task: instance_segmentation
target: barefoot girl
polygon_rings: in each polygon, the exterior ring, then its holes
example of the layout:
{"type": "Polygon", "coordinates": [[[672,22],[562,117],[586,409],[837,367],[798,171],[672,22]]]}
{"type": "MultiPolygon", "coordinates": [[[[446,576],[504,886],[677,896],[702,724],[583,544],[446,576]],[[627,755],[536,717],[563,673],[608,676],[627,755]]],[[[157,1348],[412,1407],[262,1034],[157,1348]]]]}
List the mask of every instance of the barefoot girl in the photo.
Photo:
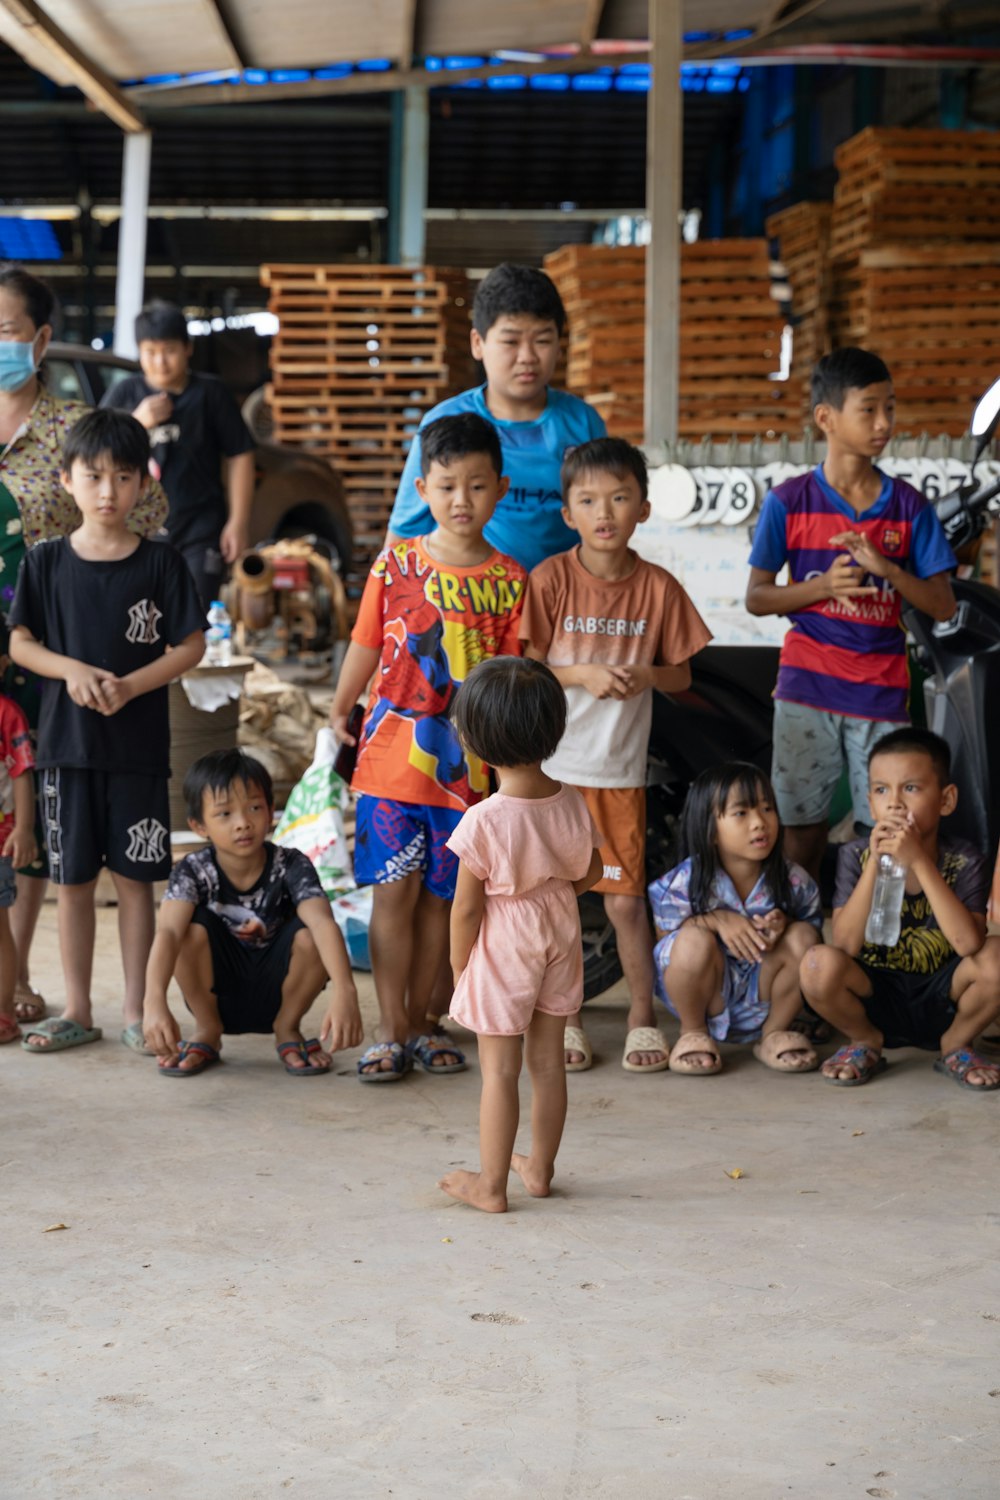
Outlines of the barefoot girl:
{"type": "Polygon", "coordinates": [[[461,744],[495,769],[500,790],[465,813],[447,844],[461,860],[451,918],[451,960],[456,984],[450,1014],[477,1034],[482,1081],[480,1120],[480,1172],[452,1171],[438,1184],[446,1193],[484,1211],[501,1212],[507,1209],[506,1181],[512,1168],[533,1196],[547,1197],[566,1114],[566,1084],[563,1052],[566,1015],[576,1014],[582,999],[583,966],[577,897],[601,878],[600,837],[580,794],[543,774],[540,762],[553,754],[565,728],[565,692],[547,667],[537,661],[505,657],[483,662],[472,671],[457,695],[452,713],[461,744]],[[532,1142],[529,1155],[513,1154],[519,1116],[518,1080],[522,1061],[522,1045],[532,1085],[532,1142]]]}
{"type": "Polygon", "coordinates": [[[802,1004],[798,975],[800,959],[820,938],[822,916],[818,888],[802,868],[785,860],[781,851],[781,829],[771,786],[765,774],[752,764],[735,762],[703,772],[692,784],[684,808],[681,837],[686,859],[649,888],[658,940],[654,953],[661,997],[681,1022],[681,1034],[671,1053],[670,1070],[690,1075],[718,1073],[722,1066],[717,1041],[756,1041],[754,1053],[769,1068],[789,1072],[808,1072],[817,1066],[817,1056],[803,1036],[789,1029],[802,1004]]]}

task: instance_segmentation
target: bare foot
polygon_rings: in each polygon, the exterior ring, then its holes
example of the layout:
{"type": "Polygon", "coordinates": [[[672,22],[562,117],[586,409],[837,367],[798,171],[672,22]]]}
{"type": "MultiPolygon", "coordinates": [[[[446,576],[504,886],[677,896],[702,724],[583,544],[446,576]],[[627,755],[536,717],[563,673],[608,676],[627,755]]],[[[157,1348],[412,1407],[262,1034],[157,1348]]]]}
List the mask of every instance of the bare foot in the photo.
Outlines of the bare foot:
{"type": "Polygon", "coordinates": [[[487,1212],[498,1213],[507,1211],[507,1201],[505,1193],[501,1191],[490,1191],[483,1186],[481,1174],[468,1171],[461,1170],[450,1173],[438,1182],[438,1186],[448,1195],[473,1207],[487,1212]]]}
{"type": "Polygon", "coordinates": [[[530,1157],[516,1153],[512,1156],[511,1168],[521,1179],[528,1193],[535,1197],[546,1197],[550,1195],[550,1186],[554,1169],[541,1169],[533,1165],[530,1157]]]}

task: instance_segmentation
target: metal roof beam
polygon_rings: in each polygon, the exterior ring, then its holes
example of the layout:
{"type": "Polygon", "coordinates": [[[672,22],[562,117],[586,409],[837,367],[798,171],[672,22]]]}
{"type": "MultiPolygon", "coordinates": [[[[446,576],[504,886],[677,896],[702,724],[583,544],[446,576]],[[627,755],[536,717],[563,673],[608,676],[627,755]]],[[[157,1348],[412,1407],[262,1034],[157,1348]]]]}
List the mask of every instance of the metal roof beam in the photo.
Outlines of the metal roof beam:
{"type": "Polygon", "coordinates": [[[82,49],[45,14],[34,0],[0,0],[0,7],[7,11],[59,65],[70,73],[75,83],[93,104],[127,133],[141,133],[146,127],[144,119],[136,104],[118,86],[82,49]]]}

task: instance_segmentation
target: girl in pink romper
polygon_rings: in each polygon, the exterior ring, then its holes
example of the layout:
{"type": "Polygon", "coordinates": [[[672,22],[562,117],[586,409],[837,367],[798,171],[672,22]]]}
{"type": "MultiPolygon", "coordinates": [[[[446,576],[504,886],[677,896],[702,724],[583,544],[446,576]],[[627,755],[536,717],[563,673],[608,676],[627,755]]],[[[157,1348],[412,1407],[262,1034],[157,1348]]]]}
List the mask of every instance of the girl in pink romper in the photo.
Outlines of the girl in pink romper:
{"type": "Polygon", "coordinates": [[[577,896],[601,879],[600,835],[580,794],[545,775],[540,763],[553,754],[565,728],[566,704],[562,687],[542,662],[504,656],[479,664],[462,685],[451,711],[462,745],[494,768],[500,790],[465,813],[447,844],[461,860],[451,918],[451,961],[456,985],[449,1014],[477,1034],[482,1081],[480,1120],[480,1172],[452,1171],[438,1185],[452,1196],[489,1212],[507,1209],[506,1183],[512,1168],[533,1196],[548,1196],[566,1111],[564,1033],[566,1016],[574,1014],[582,1002],[583,963],[577,896]],[[519,1117],[518,1081],[523,1054],[532,1083],[532,1145],[528,1156],[513,1153],[519,1117]]]}

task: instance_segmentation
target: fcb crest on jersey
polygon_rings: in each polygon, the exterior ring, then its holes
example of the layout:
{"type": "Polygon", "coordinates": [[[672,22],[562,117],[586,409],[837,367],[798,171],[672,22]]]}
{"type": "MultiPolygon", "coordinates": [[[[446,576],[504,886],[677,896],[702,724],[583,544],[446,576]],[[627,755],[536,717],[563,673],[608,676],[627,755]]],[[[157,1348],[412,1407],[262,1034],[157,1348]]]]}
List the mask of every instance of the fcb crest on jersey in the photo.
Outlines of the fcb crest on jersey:
{"type": "Polygon", "coordinates": [[[883,553],[891,555],[899,552],[903,543],[902,531],[898,528],[887,525],[883,530],[881,540],[883,553]]]}

